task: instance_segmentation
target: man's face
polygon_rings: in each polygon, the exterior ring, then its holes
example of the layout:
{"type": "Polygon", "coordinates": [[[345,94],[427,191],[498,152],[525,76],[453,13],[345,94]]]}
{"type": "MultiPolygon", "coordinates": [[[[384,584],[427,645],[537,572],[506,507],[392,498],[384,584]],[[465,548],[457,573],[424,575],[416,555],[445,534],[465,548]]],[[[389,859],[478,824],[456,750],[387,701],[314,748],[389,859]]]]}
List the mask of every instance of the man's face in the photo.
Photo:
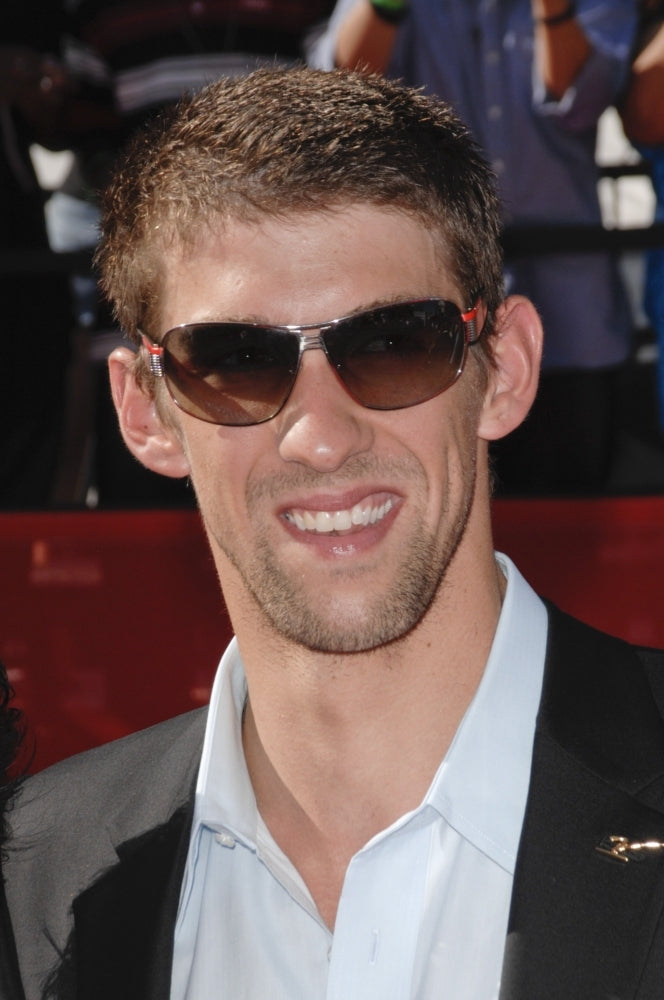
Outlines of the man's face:
{"type": "MultiPolygon", "coordinates": [[[[264,424],[246,427],[215,426],[179,412],[169,399],[163,399],[177,425],[231,615],[255,615],[279,634],[308,648],[348,653],[373,648],[405,635],[442,596],[440,584],[467,525],[474,494],[477,421],[482,401],[471,358],[459,382],[435,399],[403,410],[379,411],[364,408],[343,388],[320,349],[304,353],[297,381],[282,412],[264,424]]],[[[467,308],[442,266],[431,235],[410,216],[367,205],[252,224],[233,223],[206,234],[183,256],[168,258],[162,314],[165,330],[183,323],[223,320],[251,320],[275,325],[316,324],[392,301],[438,296],[467,308]]]]}

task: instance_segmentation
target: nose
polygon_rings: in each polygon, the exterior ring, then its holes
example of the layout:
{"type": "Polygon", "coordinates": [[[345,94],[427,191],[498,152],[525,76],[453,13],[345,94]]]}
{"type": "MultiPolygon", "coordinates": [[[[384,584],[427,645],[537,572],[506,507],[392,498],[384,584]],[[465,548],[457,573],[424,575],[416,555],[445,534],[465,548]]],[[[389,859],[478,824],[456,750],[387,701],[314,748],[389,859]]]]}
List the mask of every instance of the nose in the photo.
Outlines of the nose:
{"type": "Polygon", "coordinates": [[[298,375],[290,396],[283,410],[275,419],[278,425],[280,455],[284,460],[304,464],[320,472],[332,472],[338,469],[354,454],[368,450],[373,441],[373,431],[369,411],[352,398],[334,372],[323,350],[307,350],[302,353],[298,375]]]}

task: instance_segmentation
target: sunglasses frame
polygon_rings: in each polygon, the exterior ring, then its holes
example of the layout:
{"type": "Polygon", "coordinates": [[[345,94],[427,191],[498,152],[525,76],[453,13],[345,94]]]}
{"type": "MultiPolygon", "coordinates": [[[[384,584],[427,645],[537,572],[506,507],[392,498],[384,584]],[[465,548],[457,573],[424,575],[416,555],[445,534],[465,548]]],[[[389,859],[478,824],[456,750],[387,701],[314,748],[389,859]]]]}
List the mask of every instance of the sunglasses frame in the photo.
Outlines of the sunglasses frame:
{"type": "MultiPolygon", "coordinates": [[[[242,325],[249,329],[265,329],[272,333],[298,336],[299,348],[294,378],[288,392],[275,411],[268,416],[246,423],[223,423],[189,412],[176,396],[171,388],[165,366],[165,357],[167,350],[163,343],[170,334],[194,326],[227,325],[223,322],[216,323],[187,323],[171,328],[163,335],[161,343],[155,343],[139,330],[142,346],[147,352],[150,372],[154,377],[164,379],[170,396],[178,407],[195,418],[220,426],[254,426],[274,418],[285,405],[291,393],[298,375],[303,354],[310,349],[322,349],[333,371],[351,397],[367,409],[397,409],[408,408],[426,400],[395,406],[378,407],[363,403],[346,384],[329,356],[324,338],[326,333],[343,323],[362,317],[363,313],[354,313],[327,322],[301,325],[274,325],[255,323],[241,323],[228,321],[228,325],[242,325]]],[[[475,304],[464,312],[453,302],[435,297],[423,299],[398,301],[382,307],[375,307],[365,312],[372,313],[381,308],[389,309],[390,305],[403,306],[436,303],[454,307],[458,310],[463,325],[464,337],[463,351],[458,369],[449,383],[428,398],[433,398],[450,388],[459,377],[464,368],[467,348],[478,342],[484,329],[478,329],[478,317],[482,294],[481,290],[475,297],[475,304]]]]}

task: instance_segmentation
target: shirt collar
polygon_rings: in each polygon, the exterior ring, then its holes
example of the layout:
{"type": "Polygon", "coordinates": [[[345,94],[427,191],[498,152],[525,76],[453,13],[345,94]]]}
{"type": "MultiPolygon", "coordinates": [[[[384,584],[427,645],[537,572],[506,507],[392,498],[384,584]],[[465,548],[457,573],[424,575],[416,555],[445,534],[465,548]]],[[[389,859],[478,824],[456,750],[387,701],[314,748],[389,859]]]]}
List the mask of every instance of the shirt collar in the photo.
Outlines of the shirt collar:
{"type": "Polygon", "coordinates": [[[242,716],[247,696],[247,683],[236,637],[233,637],[219,664],[211,694],[209,711],[197,784],[194,826],[200,823],[229,830],[252,844],[256,843],[258,817],[255,797],[247,769],[242,743],[242,716]]]}
{"type": "Polygon", "coordinates": [[[533,737],[542,684],[548,624],[547,612],[543,604],[508,557],[498,553],[496,558],[507,579],[507,587],[498,625],[481,682],[427,795],[426,802],[438,811],[460,834],[507,871],[513,874],[529,786],[533,737]]]}
{"type": "MultiPolygon", "coordinates": [[[[547,631],[547,617],[545,607],[506,555],[496,555],[508,582],[499,622],[482,680],[421,807],[433,807],[463,836],[508,871],[513,873],[528,789],[534,729],[542,682],[547,631]]],[[[248,689],[237,641],[233,638],[222,659],[213,686],[197,786],[194,828],[202,824],[229,831],[254,846],[262,829],[242,747],[241,720],[248,689]]]]}

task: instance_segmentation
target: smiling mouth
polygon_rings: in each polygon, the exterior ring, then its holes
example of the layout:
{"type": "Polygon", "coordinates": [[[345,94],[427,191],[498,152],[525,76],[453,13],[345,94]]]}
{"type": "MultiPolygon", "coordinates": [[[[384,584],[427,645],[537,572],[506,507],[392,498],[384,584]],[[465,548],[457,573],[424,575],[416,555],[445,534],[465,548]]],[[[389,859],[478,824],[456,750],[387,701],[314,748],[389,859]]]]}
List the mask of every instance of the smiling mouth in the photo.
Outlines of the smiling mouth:
{"type": "Polygon", "coordinates": [[[380,522],[393,507],[393,500],[389,498],[379,504],[368,500],[356,504],[351,508],[333,511],[316,511],[292,509],[285,513],[285,519],[300,531],[318,534],[347,534],[360,529],[380,522]]]}

